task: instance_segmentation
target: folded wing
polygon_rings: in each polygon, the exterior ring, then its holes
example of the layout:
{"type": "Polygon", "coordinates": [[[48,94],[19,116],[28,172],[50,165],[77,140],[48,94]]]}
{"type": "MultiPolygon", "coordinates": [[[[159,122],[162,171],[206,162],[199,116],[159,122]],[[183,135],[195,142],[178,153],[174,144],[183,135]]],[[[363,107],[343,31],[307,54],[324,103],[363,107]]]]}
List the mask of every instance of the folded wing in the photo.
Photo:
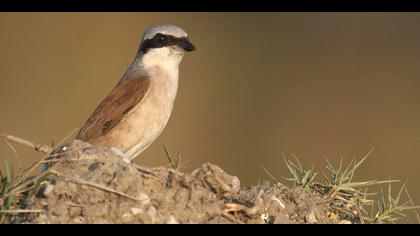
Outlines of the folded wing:
{"type": "Polygon", "coordinates": [[[127,114],[143,99],[150,86],[150,80],[141,76],[133,76],[120,81],[107,97],[102,101],[80,130],[76,136],[77,139],[90,143],[94,143],[97,139],[107,133],[121,121],[124,117],[127,114]]]}

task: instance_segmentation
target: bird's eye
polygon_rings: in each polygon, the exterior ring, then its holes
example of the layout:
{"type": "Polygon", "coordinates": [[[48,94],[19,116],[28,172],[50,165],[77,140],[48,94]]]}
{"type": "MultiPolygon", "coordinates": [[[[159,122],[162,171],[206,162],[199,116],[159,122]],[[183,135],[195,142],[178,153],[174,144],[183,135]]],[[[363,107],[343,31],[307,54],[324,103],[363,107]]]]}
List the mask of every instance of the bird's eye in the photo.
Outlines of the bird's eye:
{"type": "Polygon", "coordinates": [[[158,36],[156,40],[157,40],[158,43],[164,43],[166,39],[163,35],[159,36],[158,36]]]}

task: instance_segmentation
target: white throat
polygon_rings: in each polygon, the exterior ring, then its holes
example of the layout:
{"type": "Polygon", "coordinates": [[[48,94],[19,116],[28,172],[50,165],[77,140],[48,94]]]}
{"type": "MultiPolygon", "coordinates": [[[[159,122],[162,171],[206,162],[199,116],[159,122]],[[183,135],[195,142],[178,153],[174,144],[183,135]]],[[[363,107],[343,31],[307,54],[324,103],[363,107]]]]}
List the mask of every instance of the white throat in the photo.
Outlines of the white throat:
{"type": "Polygon", "coordinates": [[[154,74],[158,71],[162,71],[166,73],[172,77],[173,76],[178,77],[179,70],[179,66],[182,59],[184,53],[171,47],[164,47],[158,48],[151,49],[146,53],[140,57],[140,62],[139,60],[140,66],[144,71],[150,75],[154,74]]]}

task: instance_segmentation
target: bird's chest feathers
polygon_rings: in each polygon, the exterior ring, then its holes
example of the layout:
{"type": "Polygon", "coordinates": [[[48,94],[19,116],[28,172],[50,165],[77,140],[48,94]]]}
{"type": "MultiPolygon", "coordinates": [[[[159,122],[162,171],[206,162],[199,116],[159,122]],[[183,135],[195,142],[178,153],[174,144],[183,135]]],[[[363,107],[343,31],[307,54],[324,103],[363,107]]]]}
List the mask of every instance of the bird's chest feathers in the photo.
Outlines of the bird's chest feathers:
{"type": "Polygon", "coordinates": [[[175,98],[177,92],[178,84],[179,66],[182,55],[175,54],[169,50],[164,50],[162,49],[149,52],[142,58],[141,63],[142,70],[147,74],[148,79],[150,79],[150,87],[145,97],[145,101],[152,100],[149,102],[155,103],[156,106],[163,106],[162,108],[166,106],[171,104],[175,98]]]}
{"type": "Polygon", "coordinates": [[[169,119],[174,103],[178,86],[178,76],[168,74],[159,72],[150,79],[150,86],[145,96],[126,118],[123,121],[125,127],[124,136],[126,142],[119,148],[125,152],[129,156],[136,156],[154,141],[164,128],[169,119]]]}
{"type": "Polygon", "coordinates": [[[150,80],[150,85],[144,97],[134,108],[128,115],[126,119],[132,128],[138,131],[139,127],[142,129],[147,127],[148,132],[159,133],[161,128],[166,125],[173,107],[178,87],[178,68],[172,68],[168,70],[159,66],[151,67],[144,71],[148,74],[147,79],[150,80]]]}
{"type": "Polygon", "coordinates": [[[175,72],[168,73],[164,71],[158,71],[150,80],[150,86],[149,90],[146,94],[144,101],[148,101],[151,103],[150,105],[156,108],[160,107],[165,110],[168,106],[172,107],[175,98],[177,93],[178,85],[178,73],[173,73],[175,72]]]}

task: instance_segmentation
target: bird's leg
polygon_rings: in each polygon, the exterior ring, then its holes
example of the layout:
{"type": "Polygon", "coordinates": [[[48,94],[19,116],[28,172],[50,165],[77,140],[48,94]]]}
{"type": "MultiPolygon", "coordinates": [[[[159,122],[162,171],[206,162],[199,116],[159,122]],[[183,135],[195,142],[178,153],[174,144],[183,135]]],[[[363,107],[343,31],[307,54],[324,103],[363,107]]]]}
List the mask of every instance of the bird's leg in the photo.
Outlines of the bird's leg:
{"type": "Polygon", "coordinates": [[[113,153],[119,157],[120,157],[124,160],[123,161],[129,164],[131,164],[131,159],[124,154],[123,151],[120,150],[120,149],[113,147],[112,146],[111,150],[113,153]]]}

